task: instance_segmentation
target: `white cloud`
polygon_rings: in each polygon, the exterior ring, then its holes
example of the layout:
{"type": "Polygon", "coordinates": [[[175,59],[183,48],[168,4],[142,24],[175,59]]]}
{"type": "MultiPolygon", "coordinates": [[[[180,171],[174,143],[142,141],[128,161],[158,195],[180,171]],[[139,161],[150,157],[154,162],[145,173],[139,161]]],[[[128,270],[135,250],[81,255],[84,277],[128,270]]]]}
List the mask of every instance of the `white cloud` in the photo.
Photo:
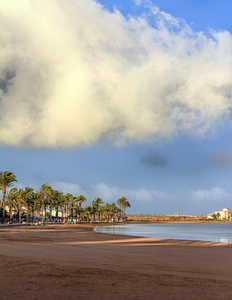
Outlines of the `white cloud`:
{"type": "Polygon", "coordinates": [[[129,201],[137,202],[142,203],[146,202],[147,203],[158,200],[164,201],[169,199],[170,195],[160,191],[153,190],[149,190],[144,188],[134,189],[127,189],[116,186],[109,186],[103,183],[97,184],[85,189],[81,187],[77,184],[65,182],[54,182],[50,184],[54,189],[58,189],[64,193],[70,193],[76,196],[83,194],[90,202],[95,199],[99,197],[104,201],[109,203],[114,202],[116,203],[118,198],[120,198],[123,196],[127,197],[129,201]]]}
{"type": "Polygon", "coordinates": [[[204,134],[218,118],[225,117],[231,106],[232,84],[232,38],[230,33],[225,31],[213,32],[209,35],[194,32],[183,22],[178,20],[154,7],[150,7],[155,28],[151,26],[146,16],[125,18],[117,10],[113,13],[108,12],[97,2],[90,0],[81,1],[77,0],[43,0],[39,1],[27,0],[16,1],[0,0],[0,143],[10,145],[23,145],[27,144],[37,147],[46,147],[84,145],[90,145],[103,138],[119,143],[129,140],[141,140],[162,137],[169,137],[185,131],[195,134],[204,134]]]}
{"type": "Polygon", "coordinates": [[[200,189],[195,191],[191,191],[190,194],[190,198],[192,201],[205,202],[220,202],[224,201],[229,200],[231,199],[232,195],[225,190],[218,187],[215,187],[209,190],[204,189],[200,189]]]}
{"type": "Polygon", "coordinates": [[[80,195],[85,194],[85,190],[83,189],[77,184],[65,182],[53,182],[51,185],[53,189],[58,190],[64,193],[64,194],[69,193],[74,194],[72,195],[76,196],[80,195]]]}

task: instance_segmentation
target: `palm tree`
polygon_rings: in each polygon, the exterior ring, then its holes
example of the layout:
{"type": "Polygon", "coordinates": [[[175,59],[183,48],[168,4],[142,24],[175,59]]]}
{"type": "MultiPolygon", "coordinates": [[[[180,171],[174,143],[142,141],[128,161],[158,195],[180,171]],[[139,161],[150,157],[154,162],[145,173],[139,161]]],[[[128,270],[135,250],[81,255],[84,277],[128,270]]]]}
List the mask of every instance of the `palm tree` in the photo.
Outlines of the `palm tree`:
{"type": "Polygon", "coordinates": [[[99,206],[98,210],[99,216],[99,221],[102,221],[103,220],[103,216],[105,216],[105,205],[103,206],[99,206]]]}
{"type": "Polygon", "coordinates": [[[18,192],[17,188],[11,188],[11,190],[7,193],[6,198],[7,199],[6,204],[8,205],[9,209],[9,220],[12,221],[12,213],[13,209],[17,207],[17,202],[18,192]]]}
{"type": "Polygon", "coordinates": [[[63,198],[62,200],[63,193],[57,190],[52,190],[53,202],[52,202],[54,209],[55,207],[56,215],[56,220],[58,220],[58,216],[59,208],[61,205],[63,201],[62,202],[63,198]]]}
{"type": "Polygon", "coordinates": [[[23,190],[25,189],[20,189],[14,188],[12,192],[15,203],[15,206],[17,210],[17,218],[19,223],[21,223],[21,209],[24,204],[25,206],[25,203],[23,195],[25,191],[23,190]]]}
{"type": "Polygon", "coordinates": [[[73,200],[76,213],[76,222],[77,224],[78,220],[77,216],[79,215],[80,218],[80,214],[81,208],[78,204],[79,204],[78,197],[73,197],[73,200]]]}
{"type": "Polygon", "coordinates": [[[109,217],[110,205],[111,204],[107,203],[103,206],[101,206],[101,211],[104,217],[104,220],[109,220],[109,217]]]}
{"type": "Polygon", "coordinates": [[[114,204],[116,203],[110,203],[112,204],[106,203],[102,208],[102,210],[105,216],[105,219],[108,220],[108,221],[113,219],[114,214],[119,212],[121,210],[114,204]]]}
{"type": "Polygon", "coordinates": [[[64,202],[66,217],[67,218],[66,221],[68,222],[69,217],[70,213],[69,207],[71,206],[69,205],[71,200],[73,196],[71,193],[66,193],[65,198],[65,204],[64,202]]]}
{"type": "Polygon", "coordinates": [[[32,201],[33,205],[32,206],[33,218],[33,222],[35,222],[36,216],[36,211],[37,213],[40,209],[40,203],[39,198],[40,200],[40,196],[39,192],[33,192],[32,195],[32,201]]]}
{"type": "MultiPolygon", "coordinates": [[[[44,206],[45,198],[49,197],[48,196],[48,194],[51,190],[52,189],[51,186],[46,183],[42,185],[39,190],[40,198],[41,202],[42,218],[42,224],[44,221],[44,206]]],[[[45,213],[45,220],[46,218],[46,211],[45,213]]]]}
{"type": "Polygon", "coordinates": [[[76,198],[79,200],[77,200],[79,204],[80,207],[82,207],[82,203],[86,201],[87,199],[82,195],[81,195],[76,198]]]}
{"type": "Polygon", "coordinates": [[[92,201],[91,206],[90,204],[91,210],[91,215],[93,215],[93,221],[95,221],[95,215],[97,211],[97,207],[95,201],[92,201]]]}
{"type": "Polygon", "coordinates": [[[55,208],[55,217],[57,220],[58,216],[59,200],[58,201],[59,196],[58,191],[53,189],[51,191],[52,195],[52,199],[50,211],[51,216],[52,215],[51,211],[52,213],[51,209],[51,207],[53,211],[55,208]]]}
{"type": "Polygon", "coordinates": [[[52,188],[51,186],[49,189],[47,189],[46,193],[48,198],[49,212],[50,210],[49,215],[49,219],[51,223],[52,220],[52,213],[54,206],[53,200],[54,200],[55,193],[53,189],[52,188]]]}
{"type": "Polygon", "coordinates": [[[79,217],[79,221],[83,221],[84,220],[85,212],[85,208],[79,207],[78,210],[79,217]]]}
{"type": "Polygon", "coordinates": [[[2,191],[2,197],[0,205],[0,209],[2,212],[2,223],[4,223],[5,211],[5,203],[6,189],[12,185],[13,183],[17,181],[16,177],[14,173],[10,172],[7,170],[3,171],[5,172],[0,172],[0,188],[2,191]]]}
{"type": "Polygon", "coordinates": [[[109,211],[110,215],[110,218],[113,219],[114,214],[117,212],[118,208],[115,204],[116,203],[112,203],[111,202],[109,211]]]}
{"type": "Polygon", "coordinates": [[[24,202],[27,208],[27,219],[26,221],[28,224],[29,220],[29,213],[32,207],[33,203],[33,194],[32,194],[34,190],[34,189],[29,187],[25,187],[24,191],[22,191],[22,194],[21,194],[24,199],[24,202]]]}
{"type": "Polygon", "coordinates": [[[118,219],[118,215],[121,211],[121,209],[117,206],[115,204],[114,209],[114,215],[117,215],[117,221],[118,219]]]}
{"type": "Polygon", "coordinates": [[[66,206],[66,197],[63,193],[59,196],[61,197],[59,198],[61,210],[62,215],[61,219],[62,217],[62,222],[64,222],[64,213],[66,206]]]}
{"type": "Polygon", "coordinates": [[[127,199],[125,197],[125,201],[123,203],[124,217],[126,213],[126,209],[127,207],[130,208],[131,206],[131,205],[127,199]]]}
{"type": "Polygon", "coordinates": [[[125,196],[122,197],[117,200],[118,205],[119,205],[122,212],[122,217],[124,220],[125,215],[125,211],[126,207],[131,207],[130,203],[129,202],[125,196]]]}
{"type": "Polygon", "coordinates": [[[73,222],[73,212],[75,205],[76,201],[76,197],[72,196],[69,202],[69,207],[71,215],[71,222],[73,222]]]}
{"type": "Polygon", "coordinates": [[[100,210],[101,212],[100,208],[99,210],[100,204],[104,203],[101,198],[99,198],[95,199],[92,203],[92,206],[94,206],[98,216],[98,222],[100,219],[100,210]]]}
{"type": "Polygon", "coordinates": [[[90,221],[90,217],[93,213],[93,209],[92,206],[89,205],[85,207],[85,211],[87,215],[86,218],[87,216],[87,221],[90,221]]]}
{"type": "Polygon", "coordinates": [[[86,201],[88,200],[82,195],[78,195],[80,196],[76,197],[77,199],[78,204],[79,202],[79,207],[78,211],[79,215],[79,219],[80,219],[80,215],[82,212],[82,216],[84,214],[85,210],[82,209],[82,204],[86,201]]]}
{"type": "Polygon", "coordinates": [[[121,218],[123,218],[123,209],[122,205],[123,201],[123,198],[119,198],[117,201],[118,206],[119,205],[121,212],[120,216],[121,214],[121,218]]]}

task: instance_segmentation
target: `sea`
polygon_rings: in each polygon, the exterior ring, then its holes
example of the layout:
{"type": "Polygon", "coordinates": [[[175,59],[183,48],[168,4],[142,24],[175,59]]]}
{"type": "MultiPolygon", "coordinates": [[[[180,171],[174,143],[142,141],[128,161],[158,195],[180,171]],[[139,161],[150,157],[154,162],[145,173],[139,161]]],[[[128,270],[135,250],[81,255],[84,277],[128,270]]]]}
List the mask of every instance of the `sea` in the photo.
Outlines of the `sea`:
{"type": "Polygon", "coordinates": [[[100,226],[96,226],[95,231],[98,232],[112,234],[127,235],[131,236],[146,237],[151,237],[171,239],[193,240],[232,243],[232,223],[213,223],[209,224],[203,223],[171,223],[167,224],[163,223],[161,224],[136,224],[120,225],[100,226]]]}

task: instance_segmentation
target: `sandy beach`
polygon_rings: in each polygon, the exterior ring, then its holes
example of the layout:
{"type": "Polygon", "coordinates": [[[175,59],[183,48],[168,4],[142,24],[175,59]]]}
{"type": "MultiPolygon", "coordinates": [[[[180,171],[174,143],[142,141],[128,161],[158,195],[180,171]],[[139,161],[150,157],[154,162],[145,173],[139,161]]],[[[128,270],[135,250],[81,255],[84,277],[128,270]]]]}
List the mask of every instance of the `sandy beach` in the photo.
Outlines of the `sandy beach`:
{"type": "Polygon", "coordinates": [[[85,224],[83,225],[63,225],[33,226],[6,228],[0,227],[0,253],[1,257],[0,294],[0,299],[148,299],[232,299],[232,244],[208,242],[188,241],[147,238],[138,238],[97,233],[92,230],[95,225],[85,224]]]}

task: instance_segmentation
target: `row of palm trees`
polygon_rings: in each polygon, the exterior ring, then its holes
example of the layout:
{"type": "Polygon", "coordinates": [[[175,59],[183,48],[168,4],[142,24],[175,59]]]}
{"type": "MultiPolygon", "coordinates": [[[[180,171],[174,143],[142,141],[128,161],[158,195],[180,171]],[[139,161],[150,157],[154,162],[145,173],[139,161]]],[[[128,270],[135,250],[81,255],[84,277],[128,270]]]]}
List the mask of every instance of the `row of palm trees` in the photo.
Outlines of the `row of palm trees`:
{"type": "Polygon", "coordinates": [[[9,209],[9,221],[13,221],[13,217],[19,222],[21,222],[22,216],[26,218],[26,222],[35,221],[39,215],[42,222],[51,221],[54,219],[64,222],[72,221],[76,220],[76,222],[83,221],[96,221],[111,220],[116,215],[118,219],[125,220],[125,208],[131,206],[128,200],[124,196],[118,199],[117,202],[118,206],[114,203],[107,203],[103,205],[103,202],[101,198],[97,198],[89,205],[82,207],[82,204],[87,200],[83,195],[75,196],[69,193],[65,194],[58,190],[53,189],[48,183],[44,184],[36,191],[30,187],[25,187],[25,189],[19,189],[12,187],[7,193],[7,189],[11,187],[17,180],[15,174],[7,170],[0,173],[0,188],[2,191],[2,197],[0,205],[0,209],[2,218],[2,223],[4,223],[6,205],[9,209]],[[22,215],[22,207],[26,208],[22,215]]]}

